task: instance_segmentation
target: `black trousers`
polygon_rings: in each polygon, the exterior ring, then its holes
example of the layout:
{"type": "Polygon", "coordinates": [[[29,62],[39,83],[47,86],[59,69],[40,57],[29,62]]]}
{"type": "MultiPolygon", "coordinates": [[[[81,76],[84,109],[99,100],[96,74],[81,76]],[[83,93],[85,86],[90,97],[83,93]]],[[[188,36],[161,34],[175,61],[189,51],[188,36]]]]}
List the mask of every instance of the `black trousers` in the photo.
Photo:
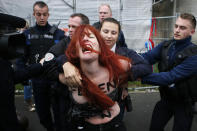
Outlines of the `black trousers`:
{"type": "Polygon", "coordinates": [[[10,65],[10,63],[6,60],[4,60],[0,58],[0,73],[1,71],[0,80],[0,106],[1,104],[0,111],[0,131],[22,131],[18,122],[17,115],[16,116],[15,99],[15,93],[14,80],[13,76],[15,75],[13,69],[10,65]]]}
{"type": "Polygon", "coordinates": [[[164,129],[169,120],[174,116],[174,120],[173,131],[190,131],[192,123],[193,117],[193,115],[187,111],[187,108],[184,103],[179,101],[180,102],[174,101],[169,101],[165,99],[161,99],[161,100],[157,102],[153,111],[151,123],[150,127],[150,131],[164,131],[164,129]]]}
{"type": "Polygon", "coordinates": [[[15,102],[14,86],[10,87],[11,86],[4,86],[0,85],[2,86],[0,89],[1,89],[0,96],[0,105],[1,103],[0,112],[0,117],[1,115],[0,124],[0,131],[23,131],[20,128],[17,117],[16,113],[15,102]]]}
{"type": "Polygon", "coordinates": [[[68,92],[68,88],[63,85],[59,83],[58,83],[56,87],[54,88],[56,89],[55,98],[52,103],[53,109],[55,111],[54,113],[54,117],[56,129],[56,131],[71,131],[71,125],[68,120],[69,120],[68,117],[68,113],[70,106],[70,102],[68,92]]]}
{"type": "Polygon", "coordinates": [[[34,98],[35,103],[36,111],[40,120],[40,123],[48,130],[53,130],[54,128],[54,123],[52,118],[51,107],[51,101],[50,88],[51,84],[48,80],[40,78],[34,78],[36,79],[32,79],[33,92],[34,98]]]}
{"type": "Polygon", "coordinates": [[[113,122],[109,122],[105,124],[95,125],[89,124],[91,123],[84,122],[80,124],[80,122],[75,122],[75,124],[72,123],[72,131],[126,131],[126,127],[122,121],[121,122],[115,121],[111,121],[113,122]]]}

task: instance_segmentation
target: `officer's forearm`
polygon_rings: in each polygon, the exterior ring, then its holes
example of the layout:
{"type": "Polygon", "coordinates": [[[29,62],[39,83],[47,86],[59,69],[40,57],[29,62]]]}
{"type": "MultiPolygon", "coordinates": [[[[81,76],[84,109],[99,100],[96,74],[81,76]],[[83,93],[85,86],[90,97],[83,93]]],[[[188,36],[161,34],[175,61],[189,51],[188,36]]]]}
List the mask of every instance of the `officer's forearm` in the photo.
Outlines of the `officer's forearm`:
{"type": "Polygon", "coordinates": [[[23,68],[16,70],[15,69],[14,76],[14,80],[15,84],[22,82],[29,79],[33,77],[40,76],[38,75],[42,74],[42,65],[39,63],[35,63],[37,64],[33,64],[27,67],[22,69],[23,68]]]}

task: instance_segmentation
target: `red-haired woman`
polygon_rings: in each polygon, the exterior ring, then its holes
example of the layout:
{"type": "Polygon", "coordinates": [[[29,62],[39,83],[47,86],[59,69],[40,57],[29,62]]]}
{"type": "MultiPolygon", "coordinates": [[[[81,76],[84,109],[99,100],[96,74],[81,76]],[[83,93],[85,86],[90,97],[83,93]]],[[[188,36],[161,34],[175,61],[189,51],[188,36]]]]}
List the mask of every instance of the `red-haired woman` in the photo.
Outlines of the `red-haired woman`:
{"type": "Polygon", "coordinates": [[[69,113],[72,123],[72,130],[93,131],[101,131],[127,131],[122,121],[118,116],[120,112],[120,108],[118,103],[121,99],[122,95],[122,90],[127,87],[127,82],[129,77],[132,77],[132,73],[130,71],[131,66],[131,62],[128,58],[117,55],[110,50],[105,43],[99,32],[93,27],[89,25],[81,25],[76,31],[66,52],[67,60],[78,68],[82,79],[82,86],[75,88],[69,87],[70,93],[71,104],[69,113]]]}

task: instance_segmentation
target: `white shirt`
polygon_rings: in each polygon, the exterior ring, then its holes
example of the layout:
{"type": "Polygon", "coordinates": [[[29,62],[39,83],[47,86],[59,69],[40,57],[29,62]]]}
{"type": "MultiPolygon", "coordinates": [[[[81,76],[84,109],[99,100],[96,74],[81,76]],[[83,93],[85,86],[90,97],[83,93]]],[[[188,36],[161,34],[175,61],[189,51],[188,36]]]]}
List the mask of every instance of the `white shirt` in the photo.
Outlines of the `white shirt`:
{"type": "Polygon", "coordinates": [[[111,51],[115,52],[116,46],[116,42],[111,49],[111,51]]]}

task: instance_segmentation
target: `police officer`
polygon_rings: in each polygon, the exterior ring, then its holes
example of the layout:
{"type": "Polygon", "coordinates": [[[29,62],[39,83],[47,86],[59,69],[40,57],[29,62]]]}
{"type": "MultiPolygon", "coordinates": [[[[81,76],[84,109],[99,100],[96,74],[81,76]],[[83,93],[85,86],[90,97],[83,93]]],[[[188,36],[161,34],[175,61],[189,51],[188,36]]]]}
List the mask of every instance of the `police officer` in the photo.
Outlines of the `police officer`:
{"type": "MultiPolygon", "coordinates": [[[[57,43],[63,38],[64,38],[64,32],[56,28],[55,28],[48,23],[49,12],[48,5],[42,1],[38,1],[34,3],[33,8],[33,14],[36,20],[36,25],[26,30],[24,33],[26,37],[26,50],[24,58],[24,62],[30,64],[37,63],[41,60],[40,59],[44,57],[45,53],[49,50],[50,47],[57,43]]],[[[48,131],[54,131],[54,127],[50,110],[50,87],[52,83],[51,83],[46,79],[42,76],[41,75],[32,79],[33,93],[35,101],[36,110],[38,114],[40,121],[40,122],[47,130],[48,131]]]]}
{"type": "Polygon", "coordinates": [[[188,78],[196,74],[197,72],[197,55],[190,56],[185,59],[178,65],[174,65],[174,61],[178,60],[178,54],[186,49],[190,47],[194,48],[195,46],[191,41],[191,36],[195,33],[196,21],[195,17],[192,15],[187,13],[183,13],[177,18],[174,28],[174,36],[172,40],[163,42],[156,47],[152,50],[144,54],[143,55],[145,59],[149,61],[150,64],[155,64],[153,63],[159,62],[159,69],[160,73],[153,73],[147,76],[142,79],[142,83],[146,83],[150,84],[159,85],[161,100],[158,101],[153,111],[151,123],[150,127],[150,131],[164,131],[165,126],[172,116],[174,116],[174,120],[173,131],[190,131],[192,123],[193,118],[192,109],[192,103],[190,103],[189,99],[185,99],[185,96],[180,95],[181,90],[184,88],[189,88],[189,83],[186,83],[188,78]],[[181,85],[178,83],[183,82],[181,85]]]}
{"type": "MultiPolygon", "coordinates": [[[[55,116],[56,122],[57,125],[58,123],[58,130],[65,131],[70,130],[69,127],[70,124],[66,121],[67,117],[66,117],[69,107],[69,102],[68,89],[63,86],[58,80],[54,85],[53,88],[54,90],[52,91],[56,92],[53,101],[54,105],[56,108],[56,112],[54,113],[58,114],[55,116]]],[[[56,58],[57,57],[64,54],[66,49],[67,49],[68,45],[69,44],[73,34],[75,33],[75,29],[80,25],[85,24],[89,24],[89,20],[87,16],[81,13],[73,13],[70,17],[68,21],[69,32],[69,36],[67,36],[61,40],[58,44],[53,45],[49,50],[48,52],[53,54],[56,58]]],[[[49,69],[50,71],[47,73],[51,76],[49,77],[55,77],[55,75],[53,72],[52,68],[47,69],[47,71],[46,72],[46,67],[45,69],[46,73],[49,69]]],[[[56,62],[52,61],[50,65],[48,62],[48,65],[53,66],[53,64],[56,62]]],[[[50,56],[50,54],[48,58],[52,58],[50,56]]],[[[45,60],[45,66],[47,62],[45,60]]],[[[48,56],[47,54],[46,57],[48,56]]],[[[51,79],[53,78],[48,78],[51,79]]]]}

